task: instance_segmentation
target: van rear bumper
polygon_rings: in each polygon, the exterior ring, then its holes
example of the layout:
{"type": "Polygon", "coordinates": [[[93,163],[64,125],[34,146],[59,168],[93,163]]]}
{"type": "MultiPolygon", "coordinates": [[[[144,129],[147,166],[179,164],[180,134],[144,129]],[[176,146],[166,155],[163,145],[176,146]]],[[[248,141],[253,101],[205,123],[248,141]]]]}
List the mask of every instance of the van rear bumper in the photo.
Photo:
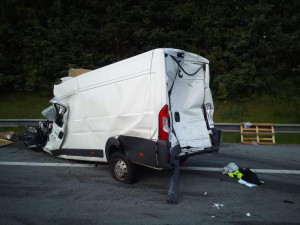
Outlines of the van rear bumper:
{"type": "Polygon", "coordinates": [[[191,151],[189,152],[184,152],[180,154],[175,157],[177,159],[184,159],[188,157],[195,156],[193,155],[205,154],[214,153],[218,152],[219,146],[211,146],[213,147],[206,148],[202,150],[191,151]]]}

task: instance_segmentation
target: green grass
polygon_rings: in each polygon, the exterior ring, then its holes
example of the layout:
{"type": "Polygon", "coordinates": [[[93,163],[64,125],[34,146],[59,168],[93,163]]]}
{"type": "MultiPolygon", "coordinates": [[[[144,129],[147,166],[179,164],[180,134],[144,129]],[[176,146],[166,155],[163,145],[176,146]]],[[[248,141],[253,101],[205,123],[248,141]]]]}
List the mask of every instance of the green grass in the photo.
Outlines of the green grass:
{"type": "Polygon", "coordinates": [[[270,97],[260,97],[262,98],[251,100],[242,101],[236,102],[229,102],[215,101],[215,107],[214,122],[241,122],[274,123],[300,123],[300,100],[296,99],[287,101],[277,100],[270,97]]]}
{"type": "MultiPolygon", "coordinates": [[[[236,123],[249,121],[250,122],[288,123],[300,123],[300,101],[296,99],[284,102],[285,101],[280,101],[271,97],[263,97],[253,100],[248,100],[236,102],[229,102],[225,103],[221,101],[215,101],[215,111],[214,118],[215,122],[234,122],[236,123]]],[[[33,93],[28,93],[16,92],[11,94],[1,95],[0,100],[0,119],[14,119],[16,118],[21,119],[23,118],[28,119],[43,118],[41,111],[50,105],[49,101],[52,97],[43,96],[33,93]]],[[[281,144],[300,144],[300,134],[276,134],[276,143],[281,144]]],[[[223,142],[233,142],[240,143],[240,133],[231,133],[223,132],[223,142]]],[[[22,134],[24,128],[0,128],[0,131],[13,130],[22,134]]]]}
{"type": "Polygon", "coordinates": [[[39,95],[34,93],[22,92],[15,92],[15,93],[3,95],[3,93],[0,98],[0,119],[35,119],[43,118],[42,114],[41,116],[41,111],[50,105],[49,100],[53,97],[41,96],[39,95]]]}

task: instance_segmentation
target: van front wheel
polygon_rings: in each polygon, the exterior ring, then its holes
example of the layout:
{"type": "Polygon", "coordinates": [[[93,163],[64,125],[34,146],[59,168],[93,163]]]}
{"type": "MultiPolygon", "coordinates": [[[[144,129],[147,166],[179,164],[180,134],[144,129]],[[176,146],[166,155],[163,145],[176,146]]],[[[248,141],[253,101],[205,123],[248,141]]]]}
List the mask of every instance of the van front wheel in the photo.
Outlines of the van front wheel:
{"type": "Polygon", "coordinates": [[[124,155],[120,152],[114,152],[110,157],[109,163],[110,171],[112,175],[116,180],[121,182],[124,183],[128,183],[128,184],[132,183],[136,181],[136,165],[128,161],[124,155]]]}

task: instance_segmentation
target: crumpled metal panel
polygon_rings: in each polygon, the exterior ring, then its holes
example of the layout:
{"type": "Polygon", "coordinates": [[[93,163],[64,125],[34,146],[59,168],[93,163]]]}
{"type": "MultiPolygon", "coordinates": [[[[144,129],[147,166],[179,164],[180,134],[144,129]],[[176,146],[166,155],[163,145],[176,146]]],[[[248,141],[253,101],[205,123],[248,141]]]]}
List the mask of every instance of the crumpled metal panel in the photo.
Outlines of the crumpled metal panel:
{"type": "MultiPolygon", "coordinates": [[[[170,56],[166,58],[166,71],[168,78],[167,85],[169,90],[172,88],[170,99],[172,124],[176,135],[177,140],[172,135],[170,140],[174,146],[178,140],[181,147],[202,148],[211,147],[210,132],[207,128],[202,109],[205,98],[205,77],[210,74],[204,74],[204,68],[200,69],[194,76],[189,76],[182,71],[170,56]],[[179,121],[175,121],[176,113],[177,115],[177,120],[179,119],[179,121]]],[[[186,72],[191,74],[209,61],[206,60],[198,61],[203,59],[202,57],[198,57],[192,54],[186,55],[181,60],[179,57],[181,67],[183,67],[186,72]]]]}

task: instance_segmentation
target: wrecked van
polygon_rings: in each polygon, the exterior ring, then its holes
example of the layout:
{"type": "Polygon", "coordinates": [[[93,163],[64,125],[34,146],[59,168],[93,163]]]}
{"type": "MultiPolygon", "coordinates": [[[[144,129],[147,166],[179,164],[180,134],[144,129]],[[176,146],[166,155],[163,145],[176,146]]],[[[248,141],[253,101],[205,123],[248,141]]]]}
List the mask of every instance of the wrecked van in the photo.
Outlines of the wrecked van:
{"type": "Polygon", "coordinates": [[[41,124],[40,130],[47,134],[47,139],[43,145],[43,150],[55,156],[60,158],[98,162],[108,162],[113,177],[120,182],[131,183],[136,180],[136,165],[141,165],[157,169],[171,169],[179,160],[184,161],[189,157],[197,154],[217,152],[220,144],[221,132],[215,129],[213,119],[214,105],[209,85],[210,77],[208,60],[198,55],[177,49],[162,48],[149,51],[139,55],[83,74],[79,76],[62,78],[62,83],[54,86],[54,97],[51,101],[52,105],[42,112],[50,122],[41,124]]]}

